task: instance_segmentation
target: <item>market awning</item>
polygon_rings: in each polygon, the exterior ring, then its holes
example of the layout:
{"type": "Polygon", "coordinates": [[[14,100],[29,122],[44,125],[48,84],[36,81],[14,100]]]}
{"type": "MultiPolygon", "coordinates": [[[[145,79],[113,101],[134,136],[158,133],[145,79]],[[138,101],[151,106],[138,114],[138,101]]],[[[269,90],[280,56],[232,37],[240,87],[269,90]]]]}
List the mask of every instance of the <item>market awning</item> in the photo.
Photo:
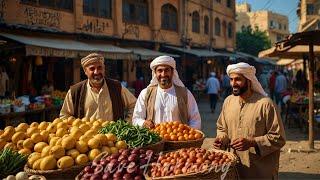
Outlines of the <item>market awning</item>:
{"type": "Polygon", "coordinates": [[[174,58],[179,58],[180,56],[175,54],[171,54],[163,52],[156,51],[144,48],[138,47],[126,47],[126,49],[132,50],[134,54],[136,54],[137,55],[139,59],[144,60],[150,60],[155,58],[159,56],[166,55],[170,56],[174,58]]]}
{"type": "MultiPolygon", "coordinates": [[[[259,57],[276,57],[288,59],[302,58],[304,55],[308,55],[309,51],[309,46],[303,45],[298,45],[291,48],[285,49],[280,46],[276,46],[266,50],[262,51],[259,53],[259,57]]],[[[314,52],[316,56],[319,56],[320,54],[320,46],[318,45],[314,45],[314,52]]]]}
{"type": "Polygon", "coordinates": [[[212,51],[204,49],[192,49],[171,46],[163,46],[166,48],[176,51],[184,53],[190,54],[197,57],[209,57],[207,58],[214,57],[231,57],[228,55],[223,53],[215,52],[217,51],[212,51]]]}
{"type": "Polygon", "coordinates": [[[275,63],[278,65],[283,66],[288,65],[294,62],[296,60],[294,59],[280,59],[275,63]]]}
{"type": "Polygon", "coordinates": [[[272,63],[268,61],[267,61],[264,59],[259,58],[250,54],[245,53],[241,52],[234,52],[237,54],[241,56],[242,56],[253,59],[255,62],[266,65],[271,64],[269,65],[274,65],[274,63],[272,63]]]}
{"type": "Polygon", "coordinates": [[[0,33],[0,36],[25,44],[26,52],[26,56],[34,55],[35,56],[39,55],[40,56],[47,56],[73,58],[81,57],[86,55],[91,52],[98,52],[104,55],[105,58],[110,59],[133,59],[137,57],[133,54],[131,50],[124,49],[110,44],[94,43],[87,43],[74,40],[53,38],[36,37],[19,35],[6,33],[0,33]]]}

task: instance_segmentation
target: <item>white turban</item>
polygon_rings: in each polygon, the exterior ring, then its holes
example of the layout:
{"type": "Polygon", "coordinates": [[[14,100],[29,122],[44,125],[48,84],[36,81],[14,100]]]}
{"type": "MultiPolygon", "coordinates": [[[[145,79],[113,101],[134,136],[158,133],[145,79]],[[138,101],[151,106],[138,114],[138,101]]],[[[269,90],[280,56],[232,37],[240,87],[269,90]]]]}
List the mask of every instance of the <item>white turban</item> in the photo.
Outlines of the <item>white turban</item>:
{"type": "Polygon", "coordinates": [[[184,87],[184,85],[180,79],[177,71],[176,70],[176,63],[174,59],[172,57],[164,55],[165,56],[160,56],[156,58],[151,62],[150,67],[152,71],[152,78],[149,85],[148,86],[158,85],[159,83],[156,77],[155,68],[159,65],[167,65],[173,68],[174,71],[173,74],[172,82],[176,85],[179,86],[184,87]]]}
{"type": "Polygon", "coordinates": [[[231,73],[233,73],[242,74],[244,77],[251,81],[253,90],[254,91],[263,95],[263,96],[267,96],[267,94],[263,89],[260,83],[257,79],[255,75],[256,71],[255,67],[251,66],[250,65],[246,63],[240,62],[240,63],[229,65],[227,68],[227,73],[229,77],[231,73]]]}

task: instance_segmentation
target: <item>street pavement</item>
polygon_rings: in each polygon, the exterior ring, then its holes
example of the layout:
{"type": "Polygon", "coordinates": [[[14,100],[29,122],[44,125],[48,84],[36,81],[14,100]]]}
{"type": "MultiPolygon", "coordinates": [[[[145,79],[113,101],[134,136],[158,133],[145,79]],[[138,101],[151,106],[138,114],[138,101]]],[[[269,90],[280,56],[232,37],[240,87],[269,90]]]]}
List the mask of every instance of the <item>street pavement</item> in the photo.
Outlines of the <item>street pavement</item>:
{"type": "Polygon", "coordinates": [[[218,118],[221,111],[221,106],[223,102],[223,99],[219,99],[218,103],[217,104],[215,112],[213,114],[211,111],[208,97],[205,95],[198,99],[197,100],[198,106],[200,113],[202,121],[202,131],[205,133],[206,137],[212,138],[216,136],[216,122],[218,118]]]}

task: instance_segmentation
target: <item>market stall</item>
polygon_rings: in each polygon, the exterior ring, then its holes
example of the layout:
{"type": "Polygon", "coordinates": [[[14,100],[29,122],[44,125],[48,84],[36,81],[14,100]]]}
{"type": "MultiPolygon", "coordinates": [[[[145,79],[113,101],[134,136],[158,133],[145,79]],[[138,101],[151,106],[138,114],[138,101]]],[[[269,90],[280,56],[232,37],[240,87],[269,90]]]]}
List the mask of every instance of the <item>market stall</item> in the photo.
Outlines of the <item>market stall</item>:
{"type": "Polygon", "coordinates": [[[314,150],[314,130],[313,132],[314,124],[314,117],[315,119],[314,110],[314,88],[315,58],[316,54],[318,56],[320,52],[319,50],[320,42],[320,33],[319,29],[314,31],[302,32],[289,35],[287,39],[277,43],[273,48],[263,51],[259,53],[259,57],[276,57],[283,58],[300,59],[308,57],[308,70],[309,78],[308,95],[309,99],[308,106],[308,113],[309,135],[309,148],[314,150]]]}

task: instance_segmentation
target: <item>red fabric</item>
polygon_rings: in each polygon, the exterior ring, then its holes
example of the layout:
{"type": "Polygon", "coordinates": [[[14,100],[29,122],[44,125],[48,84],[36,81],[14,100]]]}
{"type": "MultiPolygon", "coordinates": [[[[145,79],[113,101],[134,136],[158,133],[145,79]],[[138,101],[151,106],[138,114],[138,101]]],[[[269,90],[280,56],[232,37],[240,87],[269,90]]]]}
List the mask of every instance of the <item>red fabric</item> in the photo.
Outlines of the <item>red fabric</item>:
{"type": "Polygon", "coordinates": [[[276,77],[275,74],[271,74],[273,75],[270,77],[269,85],[269,89],[271,90],[274,90],[275,86],[276,77]]]}
{"type": "Polygon", "coordinates": [[[145,85],[143,81],[142,80],[138,80],[134,82],[136,83],[134,85],[135,91],[135,96],[138,97],[140,93],[145,87],[145,85]]]}

